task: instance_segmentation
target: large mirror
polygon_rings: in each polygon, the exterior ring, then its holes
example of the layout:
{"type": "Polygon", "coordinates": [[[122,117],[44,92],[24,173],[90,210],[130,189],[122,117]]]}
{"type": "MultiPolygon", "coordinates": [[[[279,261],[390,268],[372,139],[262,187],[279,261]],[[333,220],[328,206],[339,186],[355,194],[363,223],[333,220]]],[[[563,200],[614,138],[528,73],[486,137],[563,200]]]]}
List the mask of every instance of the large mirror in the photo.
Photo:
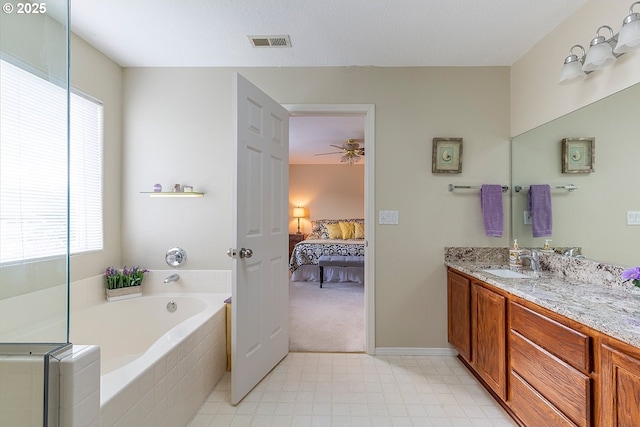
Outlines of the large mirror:
{"type": "Polygon", "coordinates": [[[521,191],[512,191],[512,236],[517,239],[521,247],[543,247],[546,239],[551,239],[551,247],[580,247],[585,258],[626,266],[640,266],[640,133],[638,128],[640,84],[633,86],[516,137],[512,141],[512,188],[521,191]],[[553,230],[551,237],[533,238],[531,225],[526,224],[525,213],[528,209],[528,189],[531,184],[549,184],[551,188],[553,230]],[[589,137],[595,138],[594,173],[562,173],[562,139],[589,137]],[[577,187],[574,191],[563,187],[570,185],[577,187]]]}

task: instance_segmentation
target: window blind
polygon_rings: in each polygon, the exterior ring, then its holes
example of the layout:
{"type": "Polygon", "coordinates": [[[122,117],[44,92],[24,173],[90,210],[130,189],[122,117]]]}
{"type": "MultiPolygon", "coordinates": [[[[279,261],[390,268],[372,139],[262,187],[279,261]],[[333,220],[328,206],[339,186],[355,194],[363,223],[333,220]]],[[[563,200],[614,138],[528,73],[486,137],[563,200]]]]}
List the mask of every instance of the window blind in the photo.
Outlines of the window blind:
{"type": "Polygon", "coordinates": [[[67,150],[67,98],[65,89],[2,59],[0,68],[0,263],[12,263],[63,255],[67,252],[67,209],[69,209],[69,243],[71,253],[99,250],[103,247],[102,203],[102,166],[103,108],[100,103],[75,93],[70,95],[69,146],[67,150]]]}

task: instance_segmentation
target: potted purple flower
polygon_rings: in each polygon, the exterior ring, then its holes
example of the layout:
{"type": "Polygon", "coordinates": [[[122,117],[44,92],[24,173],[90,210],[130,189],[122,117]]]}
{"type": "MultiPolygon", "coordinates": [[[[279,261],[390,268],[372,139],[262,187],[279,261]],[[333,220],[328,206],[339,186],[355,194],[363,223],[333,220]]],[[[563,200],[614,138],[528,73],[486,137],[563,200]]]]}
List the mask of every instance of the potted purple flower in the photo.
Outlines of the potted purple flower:
{"type": "Polygon", "coordinates": [[[149,271],[136,266],[129,268],[125,266],[122,270],[112,267],[108,267],[105,271],[104,275],[106,280],[106,290],[107,300],[112,301],[141,296],[142,292],[141,286],[144,278],[144,274],[149,271]]]}
{"type": "Polygon", "coordinates": [[[622,278],[626,281],[631,281],[636,287],[640,287],[640,266],[623,271],[622,274],[622,278]]]}

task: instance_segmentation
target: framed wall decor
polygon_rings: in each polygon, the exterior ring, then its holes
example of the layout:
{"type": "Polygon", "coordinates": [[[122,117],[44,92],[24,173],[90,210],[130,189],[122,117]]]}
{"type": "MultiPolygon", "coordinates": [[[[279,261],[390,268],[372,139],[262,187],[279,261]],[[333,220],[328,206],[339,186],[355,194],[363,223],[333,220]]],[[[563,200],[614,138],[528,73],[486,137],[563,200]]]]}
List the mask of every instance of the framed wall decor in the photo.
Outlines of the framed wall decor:
{"type": "Polygon", "coordinates": [[[570,174],[573,173],[594,173],[595,138],[591,137],[581,137],[579,138],[566,138],[562,139],[562,173],[570,174]]]}
{"type": "Polygon", "coordinates": [[[463,138],[433,138],[432,155],[432,173],[461,173],[462,169],[462,158],[463,138]]]}

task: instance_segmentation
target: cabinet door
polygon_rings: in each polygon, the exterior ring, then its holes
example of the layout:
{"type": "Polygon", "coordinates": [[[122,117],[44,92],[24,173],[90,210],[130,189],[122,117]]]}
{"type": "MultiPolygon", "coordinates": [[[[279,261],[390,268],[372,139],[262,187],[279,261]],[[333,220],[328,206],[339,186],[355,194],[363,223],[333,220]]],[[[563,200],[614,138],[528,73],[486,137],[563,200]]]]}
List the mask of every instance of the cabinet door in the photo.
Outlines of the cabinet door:
{"type": "Polygon", "coordinates": [[[502,400],[506,400],[506,298],[476,283],[472,283],[472,290],[472,355],[473,365],[477,372],[502,400]]]}
{"type": "Polygon", "coordinates": [[[640,360],[604,343],[601,347],[601,407],[600,426],[640,426],[640,406],[638,402],[640,394],[640,360]]]}
{"type": "Polygon", "coordinates": [[[448,277],[448,340],[458,351],[461,356],[470,363],[471,360],[471,299],[470,280],[456,273],[449,272],[448,277]]]}

